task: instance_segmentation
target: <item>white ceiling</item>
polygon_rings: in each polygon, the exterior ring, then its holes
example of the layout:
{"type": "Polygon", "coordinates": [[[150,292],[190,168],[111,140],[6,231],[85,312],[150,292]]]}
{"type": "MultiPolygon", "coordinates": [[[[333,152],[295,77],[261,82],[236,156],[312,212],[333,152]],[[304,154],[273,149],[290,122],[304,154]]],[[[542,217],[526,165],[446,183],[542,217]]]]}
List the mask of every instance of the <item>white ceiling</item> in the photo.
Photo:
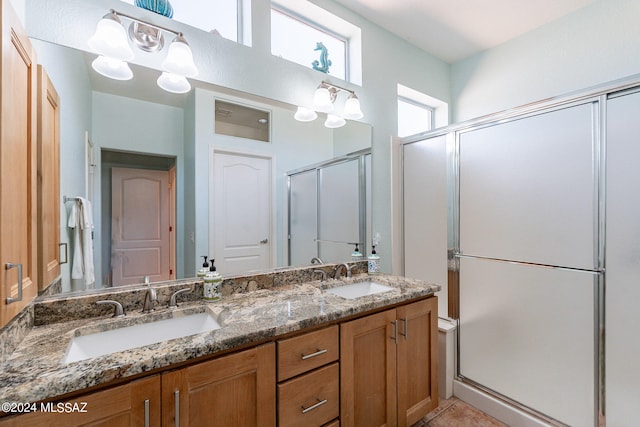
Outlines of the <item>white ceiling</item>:
{"type": "Polygon", "coordinates": [[[445,61],[451,63],[500,44],[592,3],[597,0],[335,0],[339,3],[424,50],[445,61]]]}

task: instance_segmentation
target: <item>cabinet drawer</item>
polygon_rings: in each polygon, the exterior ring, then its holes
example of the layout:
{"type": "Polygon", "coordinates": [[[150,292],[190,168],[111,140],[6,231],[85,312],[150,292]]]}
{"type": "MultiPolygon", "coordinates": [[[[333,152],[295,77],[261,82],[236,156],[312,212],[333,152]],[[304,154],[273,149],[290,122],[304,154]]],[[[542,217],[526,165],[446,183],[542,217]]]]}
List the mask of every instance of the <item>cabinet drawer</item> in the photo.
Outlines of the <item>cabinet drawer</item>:
{"type": "Polygon", "coordinates": [[[339,364],[335,363],[278,385],[278,403],[279,427],[294,426],[321,426],[338,417],[339,413],[339,364]]]}
{"type": "Polygon", "coordinates": [[[293,338],[278,341],[278,381],[282,381],[311,370],[315,368],[332,362],[338,360],[339,354],[339,333],[338,326],[336,325],[318,331],[312,332],[293,338]]]}

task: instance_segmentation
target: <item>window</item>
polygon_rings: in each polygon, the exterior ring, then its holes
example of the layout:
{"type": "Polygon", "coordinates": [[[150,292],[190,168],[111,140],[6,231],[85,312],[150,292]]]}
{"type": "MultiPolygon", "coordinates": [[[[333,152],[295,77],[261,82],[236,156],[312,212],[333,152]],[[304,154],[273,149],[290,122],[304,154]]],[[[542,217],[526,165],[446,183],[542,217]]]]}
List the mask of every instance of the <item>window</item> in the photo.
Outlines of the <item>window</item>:
{"type": "Polygon", "coordinates": [[[328,59],[331,63],[327,74],[361,85],[361,33],[359,28],[321,8],[307,1],[299,0],[278,0],[272,2],[271,13],[271,51],[274,55],[312,69],[314,61],[318,61],[320,67],[324,65],[321,59],[322,50],[317,49],[318,43],[322,43],[326,48],[328,59]]]}
{"type": "Polygon", "coordinates": [[[448,125],[448,104],[438,99],[400,84],[397,85],[398,101],[398,136],[404,137],[428,131],[435,128],[448,125]]]}
{"type": "Polygon", "coordinates": [[[323,43],[327,50],[328,58],[331,62],[328,74],[346,80],[346,41],[338,36],[317,27],[303,18],[293,16],[282,10],[272,9],[271,14],[272,37],[271,42],[272,54],[311,68],[314,61],[319,61],[321,52],[316,49],[318,43],[323,43]]]}
{"type": "Polygon", "coordinates": [[[402,137],[416,134],[427,131],[433,128],[433,108],[406,98],[398,97],[398,135],[402,137]]]}
{"type": "MultiPolygon", "coordinates": [[[[177,21],[200,29],[209,32],[216,31],[223,37],[230,40],[250,45],[250,37],[247,36],[243,23],[250,17],[249,0],[218,0],[211,2],[195,2],[192,0],[171,0],[171,4],[174,12],[173,19],[177,21]]],[[[134,0],[121,0],[127,3],[134,4],[134,0]]],[[[246,26],[246,31],[250,30],[250,26],[246,26]]],[[[165,40],[166,43],[172,40],[165,40]]]]}

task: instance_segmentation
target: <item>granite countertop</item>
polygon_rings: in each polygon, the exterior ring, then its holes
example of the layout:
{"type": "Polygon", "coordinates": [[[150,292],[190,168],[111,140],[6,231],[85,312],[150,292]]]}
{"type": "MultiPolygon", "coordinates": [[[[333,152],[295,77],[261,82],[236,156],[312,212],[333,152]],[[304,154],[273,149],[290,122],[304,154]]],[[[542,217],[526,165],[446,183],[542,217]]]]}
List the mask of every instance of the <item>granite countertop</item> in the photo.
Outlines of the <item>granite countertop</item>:
{"type": "Polygon", "coordinates": [[[391,286],[394,290],[353,299],[346,299],[326,292],[327,288],[369,280],[373,277],[363,274],[349,279],[307,282],[273,289],[234,294],[215,302],[197,301],[181,304],[178,309],[159,308],[152,314],[142,314],[137,310],[120,319],[105,317],[75,320],[33,327],[11,355],[2,364],[0,372],[0,402],[35,402],[150,371],[156,370],[203,356],[273,339],[278,336],[399,303],[430,295],[439,290],[441,286],[398,276],[378,275],[372,280],[391,286]],[[207,311],[216,317],[222,328],[215,330],[68,364],[62,362],[72,336],[143,322],[155,316],[162,318],[207,311]]]}

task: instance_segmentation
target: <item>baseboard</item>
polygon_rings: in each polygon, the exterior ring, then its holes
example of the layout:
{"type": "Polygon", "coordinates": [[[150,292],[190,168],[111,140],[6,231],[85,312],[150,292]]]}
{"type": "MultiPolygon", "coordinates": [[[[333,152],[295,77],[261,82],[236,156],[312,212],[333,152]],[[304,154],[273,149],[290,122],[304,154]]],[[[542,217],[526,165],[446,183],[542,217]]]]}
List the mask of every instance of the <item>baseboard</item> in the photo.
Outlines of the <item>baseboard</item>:
{"type": "Polygon", "coordinates": [[[552,425],[543,421],[488,394],[476,388],[457,380],[453,380],[453,395],[457,398],[469,404],[496,419],[510,426],[527,427],[549,427],[552,425]]]}

